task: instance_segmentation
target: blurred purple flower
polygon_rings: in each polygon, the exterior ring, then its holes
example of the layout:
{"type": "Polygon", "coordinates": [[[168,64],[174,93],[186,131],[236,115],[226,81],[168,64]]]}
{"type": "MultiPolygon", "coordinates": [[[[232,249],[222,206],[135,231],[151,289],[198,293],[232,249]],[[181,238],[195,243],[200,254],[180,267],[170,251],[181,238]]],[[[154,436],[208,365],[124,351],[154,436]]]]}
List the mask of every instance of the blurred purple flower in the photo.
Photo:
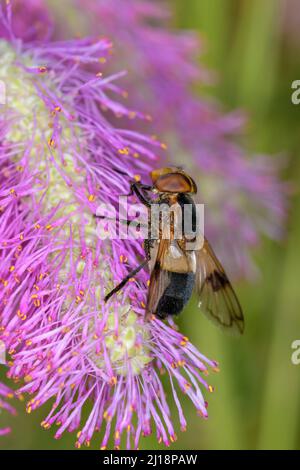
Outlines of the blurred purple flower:
{"type": "Polygon", "coordinates": [[[26,0],[26,6],[24,0],[1,0],[2,4],[10,4],[11,8],[12,16],[11,20],[12,24],[12,28],[6,24],[6,20],[2,21],[0,25],[0,37],[4,37],[7,39],[11,39],[16,32],[18,38],[20,38],[24,41],[30,41],[34,40],[45,39],[50,36],[52,29],[52,25],[51,16],[48,9],[47,9],[45,1],[41,0],[26,0]]]}
{"type": "Polygon", "coordinates": [[[136,0],[73,0],[79,6],[81,14],[89,15],[89,31],[92,24],[96,33],[106,34],[113,39],[118,65],[122,64],[130,72],[127,84],[131,104],[150,113],[154,117],[153,129],[169,143],[171,162],[185,165],[199,181],[201,202],[207,204],[206,221],[206,232],[227,267],[236,275],[251,275],[255,271],[250,248],[258,244],[262,234],[275,238],[281,235],[285,212],[285,187],[278,179],[279,164],[273,159],[264,155],[251,156],[237,143],[244,124],[244,117],[238,112],[223,114],[218,104],[193,92],[194,85],[209,81],[208,71],[198,67],[197,58],[202,48],[195,33],[173,31],[169,26],[170,12],[165,5],[156,1],[136,0]]]}
{"type": "Polygon", "coordinates": [[[299,49],[300,14],[299,7],[299,2],[296,0],[280,0],[279,6],[280,8],[279,12],[280,14],[280,26],[281,32],[287,42],[291,44],[294,48],[299,49]]]}
{"type": "MultiPolygon", "coordinates": [[[[109,76],[100,71],[111,52],[111,42],[104,38],[49,42],[27,43],[0,41],[1,77],[6,86],[7,101],[1,113],[0,130],[0,283],[0,335],[13,359],[8,376],[16,380],[25,379],[19,391],[34,395],[26,406],[29,413],[50,399],[55,400],[51,411],[42,424],[47,430],[54,423],[58,425],[57,438],[65,431],[74,431],[81,427],[76,446],[88,444],[96,430],[104,430],[101,447],[105,449],[112,434],[117,448],[121,445],[121,435],[126,433],[125,446],[137,448],[141,434],[148,435],[154,428],[158,441],[167,445],[176,438],[168,403],[158,372],[167,372],[181,428],[185,430],[186,422],[180,401],[180,391],[188,396],[201,416],[207,417],[207,406],[201,390],[213,391],[203,378],[209,367],[216,369],[217,364],[201,355],[182,334],[157,319],[144,323],[144,316],[148,276],[144,271],[107,305],[103,301],[104,293],[123,277],[144,253],[139,241],[102,241],[97,236],[94,215],[100,202],[117,205],[119,195],[127,191],[129,179],[144,179],[156,161],[154,150],[161,150],[161,143],[133,130],[113,126],[106,118],[136,117],[146,121],[148,116],[123,106],[113,98],[122,92],[115,81],[120,74],[109,76]],[[92,400],[92,407],[86,422],[82,425],[82,408],[88,400],[92,400]]],[[[5,22],[10,18],[2,9],[1,14],[5,22]]]]}
{"type": "MultiPolygon", "coordinates": [[[[13,392],[7,386],[0,382],[0,413],[3,409],[13,415],[17,414],[16,413],[15,409],[9,404],[8,404],[6,400],[12,398],[13,396],[13,392]]],[[[4,428],[0,428],[0,436],[3,436],[8,434],[12,431],[11,430],[8,426],[4,428]]]]}

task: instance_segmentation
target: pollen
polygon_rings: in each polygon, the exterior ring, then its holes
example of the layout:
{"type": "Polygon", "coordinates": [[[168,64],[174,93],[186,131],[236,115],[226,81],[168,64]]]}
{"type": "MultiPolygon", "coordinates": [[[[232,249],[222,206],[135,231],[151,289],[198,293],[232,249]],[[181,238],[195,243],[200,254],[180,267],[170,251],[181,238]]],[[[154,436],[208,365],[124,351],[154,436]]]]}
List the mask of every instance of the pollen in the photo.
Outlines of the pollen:
{"type": "Polygon", "coordinates": [[[129,148],[127,147],[125,147],[118,150],[118,152],[119,154],[124,155],[128,155],[129,153],[129,148]]]}
{"type": "Polygon", "coordinates": [[[50,428],[50,424],[47,422],[46,421],[42,421],[41,423],[41,427],[45,429],[49,429],[50,428]]]}
{"type": "Polygon", "coordinates": [[[50,138],[48,141],[48,143],[49,147],[54,148],[55,148],[55,144],[56,146],[55,141],[53,138],[50,138]]]}

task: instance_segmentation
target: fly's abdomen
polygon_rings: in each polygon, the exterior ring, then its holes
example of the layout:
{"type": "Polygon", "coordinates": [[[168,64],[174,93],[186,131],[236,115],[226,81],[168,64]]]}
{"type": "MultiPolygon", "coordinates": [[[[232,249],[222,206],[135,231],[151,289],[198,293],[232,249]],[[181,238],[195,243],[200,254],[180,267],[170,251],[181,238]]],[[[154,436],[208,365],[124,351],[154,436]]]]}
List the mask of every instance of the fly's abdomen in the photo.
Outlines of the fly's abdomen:
{"type": "Polygon", "coordinates": [[[195,282],[195,275],[193,272],[183,273],[169,272],[170,282],[168,286],[165,290],[158,303],[156,311],[156,315],[161,318],[165,318],[169,315],[176,315],[180,313],[189,300],[192,294],[195,282]]]}

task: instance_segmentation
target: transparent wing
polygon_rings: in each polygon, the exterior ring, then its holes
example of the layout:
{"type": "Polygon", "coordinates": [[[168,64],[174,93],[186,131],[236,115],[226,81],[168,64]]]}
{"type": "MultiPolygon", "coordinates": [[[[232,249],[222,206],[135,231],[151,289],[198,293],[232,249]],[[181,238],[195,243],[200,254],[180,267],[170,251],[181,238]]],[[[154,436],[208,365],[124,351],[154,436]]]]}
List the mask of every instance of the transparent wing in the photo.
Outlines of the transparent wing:
{"type": "Polygon", "coordinates": [[[221,264],[217,258],[207,240],[205,239],[202,249],[196,252],[197,261],[196,284],[196,291],[199,297],[199,306],[202,312],[217,325],[223,329],[233,333],[242,334],[244,330],[244,319],[242,309],[230,282],[221,264]]]}
{"type": "Polygon", "coordinates": [[[161,265],[165,251],[168,249],[169,243],[167,240],[161,240],[160,242],[156,241],[151,250],[151,259],[149,265],[151,274],[150,278],[146,311],[146,319],[149,319],[155,312],[158,305],[159,301],[165,290],[169,284],[170,280],[170,276],[169,271],[162,269],[161,265]]]}

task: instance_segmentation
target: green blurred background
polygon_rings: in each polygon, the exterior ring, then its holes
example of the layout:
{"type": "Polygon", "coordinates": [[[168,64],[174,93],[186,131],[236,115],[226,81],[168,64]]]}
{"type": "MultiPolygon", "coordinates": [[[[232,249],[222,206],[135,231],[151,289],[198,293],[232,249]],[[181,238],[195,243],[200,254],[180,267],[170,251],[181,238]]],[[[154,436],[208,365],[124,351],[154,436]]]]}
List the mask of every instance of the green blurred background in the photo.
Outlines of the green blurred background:
{"type": "MultiPolygon", "coordinates": [[[[185,406],[188,425],[187,433],[178,433],[178,439],[172,449],[300,449],[300,367],[291,364],[291,343],[300,337],[300,269],[300,205],[298,187],[300,175],[300,105],[296,106],[291,103],[291,83],[300,77],[300,16],[299,1],[290,0],[169,0],[176,13],[176,27],[198,30],[206,43],[206,51],[201,60],[218,74],[219,79],[217,85],[205,91],[221,100],[225,109],[242,108],[248,112],[250,119],[244,138],[245,145],[252,151],[285,155],[286,165],[283,177],[294,183],[285,239],[280,244],[264,239],[262,248],[255,254],[261,273],[256,283],[239,285],[237,289],[245,312],[247,326],[244,338],[238,339],[224,336],[203,318],[197,320],[197,328],[192,306],[180,320],[182,329],[205,355],[220,360],[221,373],[210,377],[210,381],[216,388],[216,392],[209,396],[209,421],[204,421],[195,414],[193,406],[186,400],[185,406]]],[[[0,440],[0,448],[29,449],[68,449],[73,447],[75,435],[67,435],[57,442],[52,438],[54,431],[43,431],[39,425],[46,413],[46,407],[28,416],[23,410],[23,405],[19,402],[17,418],[7,418],[14,433],[0,440]]],[[[143,440],[141,448],[154,449],[161,448],[152,437],[143,440]]],[[[91,448],[98,448],[100,439],[95,438],[91,448]]]]}

